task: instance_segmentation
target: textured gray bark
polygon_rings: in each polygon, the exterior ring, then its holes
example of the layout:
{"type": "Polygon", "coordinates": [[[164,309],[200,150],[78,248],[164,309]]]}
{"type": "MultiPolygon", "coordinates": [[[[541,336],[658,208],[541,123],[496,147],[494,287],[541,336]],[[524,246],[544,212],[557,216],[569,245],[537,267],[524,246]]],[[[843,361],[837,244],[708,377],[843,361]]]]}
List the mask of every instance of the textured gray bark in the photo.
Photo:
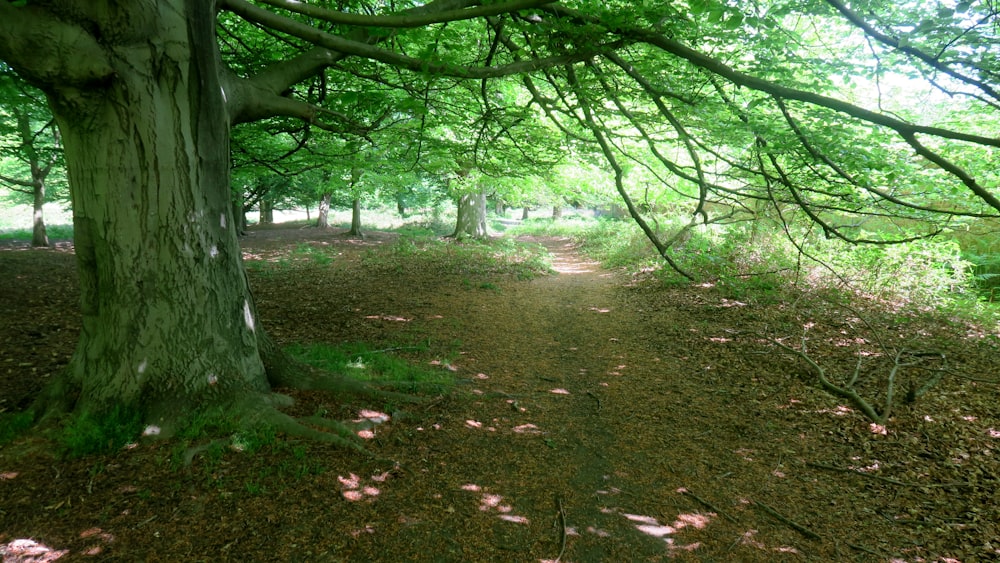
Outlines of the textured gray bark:
{"type": "MultiPolygon", "coordinates": [[[[79,391],[77,403],[59,406],[87,411],[114,405],[142,408],[152,423],[162,416],[177,416],[178,408],[228,400],[269,389],[260,350],[261,331],[242,263],[233,216],[229,182],[229,125],[214,36],[214,6],[202,0],[164,0],[121,12],[111,9],[89,14],[97,30],[106,34],[100,44],[83,41],[80,28],[70,28],[71,38],[96,51],[98,60],[89,64],[94,73],[109,67],[99,80],[74,84],[71,78],[47,74],[59,62],[76,54],[49,52],[56,62],[26,61],[21,66],[47,94],[62,133],[72,198],[83,317],[79,342],[65,376],[49,392],[50,397],[67,401],[65,390],[79,391]]],[[[48,31],[58,43],[70,43],[65,29],[53,24],[48,31]]],[[[18,67],[18,52],[6,52],[4,56],[18,67]]],[[[86,15],[89,1],[75,4],[86,15]]]]}
{"type": "Polygon", "coordinates": [[[329,228],[329,213],[332,194],[331,192],[326,192],[322,194],[319,204],[317,221],[316,226],[319,228],[329,228]]]}
{"type": "Polygon", "coordinates": [[[458,198],[457,207],[456,229],[452,236],[457,239],[469,237],[474,238],[485,238],[489,236],[486,224],[486,193],[481,191],[463,194],[458,198]]]}

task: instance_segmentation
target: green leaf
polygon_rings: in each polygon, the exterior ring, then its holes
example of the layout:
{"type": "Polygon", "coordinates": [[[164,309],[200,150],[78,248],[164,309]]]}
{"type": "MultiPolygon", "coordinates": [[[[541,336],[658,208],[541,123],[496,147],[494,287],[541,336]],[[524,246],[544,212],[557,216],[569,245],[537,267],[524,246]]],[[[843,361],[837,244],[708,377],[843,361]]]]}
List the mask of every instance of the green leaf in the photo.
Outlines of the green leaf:
{"type": "Polygon", "coordinates": [[[743,14],[738,12],[729,17],[725,22],[724,28],[728,30],[734,30],[742,24],[743,20],[743,14]]]}

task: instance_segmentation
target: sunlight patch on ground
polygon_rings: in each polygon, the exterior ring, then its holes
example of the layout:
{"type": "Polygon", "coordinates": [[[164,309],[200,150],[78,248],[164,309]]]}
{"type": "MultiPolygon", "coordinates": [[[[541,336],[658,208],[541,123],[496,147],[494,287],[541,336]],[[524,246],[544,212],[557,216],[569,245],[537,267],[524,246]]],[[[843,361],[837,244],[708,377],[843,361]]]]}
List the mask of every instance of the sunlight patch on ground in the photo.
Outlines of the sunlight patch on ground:
{"type": "MultiPolygon", "coordinates": [[[[346,501],[355,502],[366,500],[371,502],[381,493],[380,489],[372,485],[366,485],[364,482],[357,474],[352,473],[346,477],[338,475],[337,479],[341,486],[341,494],[346,501]]],[[[384,482],[388,477],[388,473],[386,472],[381,474],[377,474],[371,477],[371,480],[378,482],[384,482]]]]}
{"type": "Polygon", "coordinates": [[[712,513],[707,514],[695,513],[686,513],[678,514],[674,521],[669,524],[663,524],[656,518],[651,516],[627,513],[621,513],[625,518],[632,522],[636,529],[643,533],[662,540],[668,545],[671,550],[677,550],[692,551],[701,547],[701,542],[696,542],[691,544],[681,545],[675,544],[675,539],[671,536],[685,528],[704,529],[716,515],[712,513]]]}
{"type": "Polygon", "coordinates": [[[480,501],[478,509],[483,512],[493,513],[497,513],[498,518],[505,521],[520,524],[530,524],[529,519],[513,513],[513,507],[507,503],[502,495],[488,492],[486,489],[473,483],[468,483],[460,487],[462,491],[480,493],[480,501]]]}
{"type": "Polygon", "coordinates": [[[542,434],[541,430],[535,425],[530,423],[526,423],[513,428],[514,433],[525,434],[542,434]]]}
{"type": "Polygon", "coordinates": [[[796,548],[788,546],[781,546],[773,548],[768,548],[764,543],[754,539],[754,535],[756,535],[759,531],[751,529],[746,532],[740,537],[739,542],[743,545],[766,551],[772,551],[780,553],[786,553],[801,554],[796,548]]]}
{"type": "Polygon", "coordinates": [[[58,560],[64,555],[68,554],[69,550],[55,550],[45,545],[30,539],[15,539],[8,543],[4,544],[0,544],[0,554],[4,563],[18,563],[22,562],[45,563],[58,560]]]}
{"type": "Polygon", "coordinates": [[[413,319],[400,316],[392,315],[386,315],[368,315],[364,317],[365,319],[376,320],[382,320],[396,322],[409,322],[413,319]]]}

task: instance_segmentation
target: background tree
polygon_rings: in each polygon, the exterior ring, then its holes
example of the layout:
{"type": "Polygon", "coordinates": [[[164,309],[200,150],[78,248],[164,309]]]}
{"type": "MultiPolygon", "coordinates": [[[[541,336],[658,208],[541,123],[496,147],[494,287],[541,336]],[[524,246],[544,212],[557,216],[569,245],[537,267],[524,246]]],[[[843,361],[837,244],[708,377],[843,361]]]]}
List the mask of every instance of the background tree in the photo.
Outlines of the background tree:
{"type": "Polygon", "coordinates": [[[51,114],[45,104],[43,94],[25,83],[5,66],[0,73],[0,136],[3,140],[0,149],[1,166],[0,181],[7,189],[29,197],[32,205],[32,246],[39,247],[49,246],[43,206],[50,199],[53,185],[50,179],[56,178],[55,186],[60,186],[65,183],[60,176],[63,169],[62,154],[59,144],[59,135],[51,114]]]}

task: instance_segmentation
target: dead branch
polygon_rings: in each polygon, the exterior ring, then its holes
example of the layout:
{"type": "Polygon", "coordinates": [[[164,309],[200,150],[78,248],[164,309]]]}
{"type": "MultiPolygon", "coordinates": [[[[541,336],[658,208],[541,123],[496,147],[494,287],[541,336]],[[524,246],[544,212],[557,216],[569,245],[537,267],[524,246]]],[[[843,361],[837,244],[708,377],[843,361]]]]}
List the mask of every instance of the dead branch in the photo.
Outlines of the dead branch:
{"type": "Polygon", "coordinates": [[[967,482],[934,483],[930,484],[915,483],[905,482],[890,478],[864,472],[859,470],[818,463],[806,462],[807,466],[825,470],[855,474],[876,480],[903,487],[918,488],[968,487],[974,487],[974,484],[967,482]]]}
{"type": "Polygon", "coordinates": [[[691,498],[716,513],[722,516],[733,523],[738,524],[737,520],[708,501],[701,498],[687,489],[686,488],[682,488],[678,491],[691,498]]]}
{"type": "Polygon", "coordinates": [[[560,498],[557,495],[556,502],[558,510],[558,517],[561,528],[560,537],[561,549],[554,561],[555,563],[559,563],[565,552],[567,543],[567,530],[566,515],[564,507],[560,498]]]}
{"type": "Polygon", "coordinates": [[[808,528],[791,520],[777,512],[776,510],[769,506],[758,501],[752,501],[755,506],[761,509],[773,517],[787,525],[809,539],[819,540],[822,537],[808,528]]]}
{"type": "Polygon", "coordinates": [[[882,418],[871,404],[863,398],[853,389],[840,387],[829,380],[823,368],[804,351],[805,347],[805,335],[802,339],[803,351],[788,346],[774,339],[768,339],[773,343],[788,352],[798,356],[808,363],[815,371],[823,388],[835,395],[848,399],[866,415],[871,420],[880,424],[884,422],[882,418]]]}

